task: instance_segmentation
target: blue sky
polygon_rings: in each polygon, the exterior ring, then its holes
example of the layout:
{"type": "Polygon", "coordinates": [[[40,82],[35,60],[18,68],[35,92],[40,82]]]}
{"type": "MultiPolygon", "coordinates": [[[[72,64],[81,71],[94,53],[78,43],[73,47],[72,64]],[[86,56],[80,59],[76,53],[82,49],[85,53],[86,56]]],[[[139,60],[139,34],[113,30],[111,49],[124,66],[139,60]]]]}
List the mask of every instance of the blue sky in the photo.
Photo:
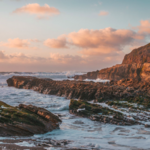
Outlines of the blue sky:
{"type": "MultiPolygon", "coordinates": [[[[107,28],[112,28],[117,30],[124,29],[135,31],[131,28],[140,26],[140,21],[145,20],[149,21],[150,17],[149,18],[150,10],[149,8],[150,4],[149,0],[140,1],[142,0],[77,0],[15,0],[0,0],[0,17],[1,21],[0,30],[1,35],[0,38],[1,45],[0,50],[5,55],[10,58],[10,55],[28,55],[27,57],[33,58],[37,60],[38,57],[47,58],[52,54],[63,55],[63,58],[70,54],[70,57],[75,56],[83,57],[85,62],[85,58],[87,55],[79,53],[78,52],[80,49],[85,48],[89,50],[88,46],[84,47],[81,45],[77,45],[77,43],[72,43],[76,48],[59,48],[55,46],[46,46],[42,43],[48,39],[56,39],[60,36],[64,34],[68,36],[70,33],[74,32],[78,33],[81,29],[85,30],[85,29],[94,31],[107,28]],[[12,13],[12,12],[29,4],[35,4],[35,3],[40,5],[40,8],[46,4],[50,7],[54,7],[58,9],[60,13],[57,15],[53,15],[48,18],[44,19],[37,19],[36,14],[22,13],[12,13]],[[30,50],[18,48],[14,46],[8,46],[8,39],[15,39],[17,38],[22,40],[27,39],[37,39],[41,42],[35,43],[31,43],[32,47],[37,47],[39,50],[30,50]],[[108,12],[108,15],[102,16],[98,15],[101,11],[108,12]]],[[[140,45],[148,43],[149,38],[147,35],[140,41],[129,42],[120,46],[122,47],[120,59],[116,61],[110,61],[109,65],[107,64],[103,67],[110,66],[119,63],[125,54],[131,51],[131,47],[142,46],[140,45]]],[[[87,68],[86,70],[92,70],[92,66],[88,69],[84,64],[82,67],[87,68]]],[[[108,56],[102,54],[100,57],[106,57],[108,56]]],[[[64,70],[67,70],[67,63],[66,65],[64,70]]],[[[98,69],[103,68],[102,64],[98,69]]],[[[73,70],[78,70],[76,66],[73,70]]],[[[119,55],[117,51],[116,56],[119,55]]],[[[112,53],[110,57],[114,56],[112,53]]],[[[94,59],[99,59],[98,57],[94,59]]],[[[15,68],[15,63],[13,67],[15,68]]],[[[58,57],[61,59],[61,56],[58,57]]],[[[38,69],[34,70],[37,71],[38,69]]]]}

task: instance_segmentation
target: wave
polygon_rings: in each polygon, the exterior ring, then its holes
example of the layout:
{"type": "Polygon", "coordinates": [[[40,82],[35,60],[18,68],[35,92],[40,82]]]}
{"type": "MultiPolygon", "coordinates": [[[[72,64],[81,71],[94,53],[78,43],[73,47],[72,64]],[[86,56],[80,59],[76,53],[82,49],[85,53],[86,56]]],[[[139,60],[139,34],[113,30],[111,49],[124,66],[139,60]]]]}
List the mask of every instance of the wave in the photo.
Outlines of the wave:
{"type": "Polygon", "coordinates": [[[110,82],[110,80],[107,80],[103,79],[105,80],[98,78],[96,79],[86,79],[83,81],[87,81],[91,82],[89,81],[96,82],[102,82],[103,83],[110,82]]]}

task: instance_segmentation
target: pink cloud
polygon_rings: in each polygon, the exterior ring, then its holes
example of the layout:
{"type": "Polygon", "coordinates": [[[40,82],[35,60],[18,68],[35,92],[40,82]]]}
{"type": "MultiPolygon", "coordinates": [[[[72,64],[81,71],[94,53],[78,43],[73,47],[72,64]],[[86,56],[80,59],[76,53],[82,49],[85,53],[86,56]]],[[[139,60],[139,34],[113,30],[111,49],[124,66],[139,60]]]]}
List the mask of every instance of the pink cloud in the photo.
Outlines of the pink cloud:
{"type": "Polygon", "coordinates": [[[150,34],[150,21],[148,20],[143,20],[140,22],[140,26],[134,27],[132,28],[138,30],[139,33],[144,34],[150,34]]]}
{"type": "Polygon", "coordinates": [[[19,8],[12,12],[15,13],[25,13],[37,15],[37,16],[39,19],[46,18],[47,18],[52,15],[58,14],[60,13],[59,10],[54,7],[51,7],[47,4],[46,4],[43,6],[41,6],[37,3],[32,3],[34,4],[29,4],[20,8],[19,8]]]}
{"type": "Polygon", "coordinates": [[[99,16],[106,16],[110,13],[106,11],[105,11],[101,11],[99,14],[99,16]]]}
{"type": "Polygon", "coordinates": [[[11,48],[20,48],[18,49],[28,48],[30,43],[28,40],[24,40],[17,38],[13,39],[8,39],[8,41],[6,42],[2,42],[1,41],[0,46],[3,46],[11,48]]]}
{"type": "Polygon", "coordinates": [[[61,36],[56,39],[47,39],[44,43],[45,46],[52,48],[67,48],[67,42],[65,36],[61,36]]]}
{"type": "Polygon", "coordinates": [[[5,55],[3,51],[0,51],[0,60],[7,59],[7,56],[5,55]]]}
{"type": "Polygon", "coordinates": [[[124,29],[120,29],[106,28],[104,29],[96,30],[82,29],[77,32],[72,32],[67,35],[62,39],[59,37],[56,39],[49,39],[45,41],[45,45],[49,47],[56,48],[63,48],[67,46],[68,48],[72,46],[73,44],[78,49],[80,54],[87,55],[99,55],[113,52],[122,51],[125,46],[130,45],[136,41],[138,41],[137,42],[145,39],[144,35],[138,33],[131,30],[124,29]]]}
{"type": "Polygon", "coordinates": [[[32,47],[30,46],[31,44],[31,42],[37,42],[37,39],[33,39],[32,41],[32,39],[28,40],[29,39],[22,39],[16,38],[14,39],[8,39],[8,41],[6,42],[0,42],[0,46],[3,47],[11,48],[24,49],[31,49],[35,50],[39,48],[36,47],[32,47]]]}
{"type": "Polygon", "coordinates": [[[110,66],[113,64],[120,63],[122,60],[123,56],[122,54],[124,53],[117,54],[119,55],[113,54],[97,56],[86,56],[72,55],[66,54],[68,55],[63,55],[56,53],[51,53],[49,57],[46,58],[42,57],[33,57],[22,53],[16,54],[9,54],[9,55],[1,51],[0,52],[0,65],[2,66],[0,69],[0,71],[59,71],[68,71],[66,70],[75,71],[84,71],[95,70],[110,66]]]}

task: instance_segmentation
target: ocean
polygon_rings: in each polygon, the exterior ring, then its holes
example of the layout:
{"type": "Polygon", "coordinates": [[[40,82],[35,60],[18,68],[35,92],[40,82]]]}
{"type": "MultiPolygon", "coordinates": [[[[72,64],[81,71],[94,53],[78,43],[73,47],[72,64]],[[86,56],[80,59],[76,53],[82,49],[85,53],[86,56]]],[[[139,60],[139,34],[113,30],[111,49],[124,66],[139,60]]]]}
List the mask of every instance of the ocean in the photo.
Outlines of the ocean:
{"type": "MultiPolygon", "coordinates": [[[[42,78],[50,78],[54,80],[67,80],[65,79],[73,80],[73,78],[67,78],[73,76],[76,74],[83,74],[82,72],[78,73],[74,72],[49,72],[51,73],[43,72],[37,72],[33,73],[31,72],[27,73],[23,72],[0,72],[0,100],[8,104],[13,106],[17,106],[22,103],[23,104],[31,104],[36,106],[45,108],[55,114],[61,114],[62,123],[59,127],[61,128],[48,133],[40,135],[35,135],[29,138],[37,139],[37,138],[42,140],[50,138],[57,140],[69,140],[73,141],[67,146],[70,148],[92,149],[111,150],[130,150],[150,149],[150,129],[145,127],[141,125],[131,126],[122,126],[100,123],[102,122],[92,121],[88,119],[75,116],[69,113],[69,106],[70,100],[64,97],[60,97],[51,95],[46,95],[30,90],[21,89],[17,89],[13,87],[8,87],[6,80],[13,76],[32,76],[42,78]]],[[[16,145],[27,146],[35,146],[27,142],[23,142],[21,143],[16,143],[16,145]]],[[[98,79],[96,80],[91,80],[94,82],[107,82],[104,80],[98,79]]],[[[61,148],[50,148],[48,150],[58,150],[61,148]]],[[[24,137],[16,137],[14,138],[24,139],[24,137]]],[[[0,137],[0,139],[4,139],[4,137],[0,137]]],[[[85,80],[88,81],[90,80],[85,80]]]]}

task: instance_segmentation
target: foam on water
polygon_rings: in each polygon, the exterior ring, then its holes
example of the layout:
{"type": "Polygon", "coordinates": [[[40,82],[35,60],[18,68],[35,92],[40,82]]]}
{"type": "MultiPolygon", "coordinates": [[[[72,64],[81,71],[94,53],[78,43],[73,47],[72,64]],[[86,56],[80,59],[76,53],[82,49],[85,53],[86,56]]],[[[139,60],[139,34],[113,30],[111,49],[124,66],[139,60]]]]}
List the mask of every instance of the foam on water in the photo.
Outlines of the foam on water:
{"type": "Polygon", "coordinates": [[[99,78],[95,79],[86,79],[83,81],[87,81],[91,82],[89,81],[96,82],[100,82],[105,83],[106,82],[110,82],[110,80],[103,80],[99,78]]]}
{"type": "MultiPolygon", "coordinates": [[[[90,149],[94,148],[108,150],[106,149],[113,150],[118,150],[141,149],[150,149],[150,144],[149,146],[150,138],[150,129],[146,128],[140,125],[132,126],[120,126],[105,124],[99,122],[95,122],[85,118],[81,118],[70,114],[68,110],[70,101],[64,98],[50,95],[46,95],[35,92],[31,90],[18,89],[11,87],[7,87],[6,80],[10,77],[14,75],[18,75],[19,74],[13,73],[9,73],[5,74],[0,74],[0,100],[5,102],[13,106],[17,106],[21,103],[26,104],[30,104],[35,105],[39,107],[42,107],[56,114],[61,114],[62,123],[59,127],[61,128],[48,133],[40,135],[35,135],[29,138],[37,139],[38,138],[43,139],[50,138],[58,140],[64,140],[64,139],[73,141],[69,145],[70,148],[76,147],[81,148],[90,149]]],[[[53,73],[37,73],[39,77],[49,77],[53,73]],[[41,76],[38,74],[42,74],[41,76]]],[[[29,146],[26,141],[18,144],[24,146],[29,146]]],[[[52,150],[56,149],[59,150],[59,148],[50,148],[47,150],[52,150]]],[[[34,74],[28,73],[27,75],[37,76],[34,74]]],[[[20,73],[19,75],[23,75],[26,73],[20,73]]],[[[8,139],[6,138],[0,137],[0,139],[8,139]]],[[[61,80],[65,78],[60,75],[62,77],[61,80]]],[[[58,75],[59,73],[54,73],[58,75]]],[[[31,147],[35,145],[30,145],[31,147]]],[[[19,139],[22,137],[18,137],[19,139]]]]}

